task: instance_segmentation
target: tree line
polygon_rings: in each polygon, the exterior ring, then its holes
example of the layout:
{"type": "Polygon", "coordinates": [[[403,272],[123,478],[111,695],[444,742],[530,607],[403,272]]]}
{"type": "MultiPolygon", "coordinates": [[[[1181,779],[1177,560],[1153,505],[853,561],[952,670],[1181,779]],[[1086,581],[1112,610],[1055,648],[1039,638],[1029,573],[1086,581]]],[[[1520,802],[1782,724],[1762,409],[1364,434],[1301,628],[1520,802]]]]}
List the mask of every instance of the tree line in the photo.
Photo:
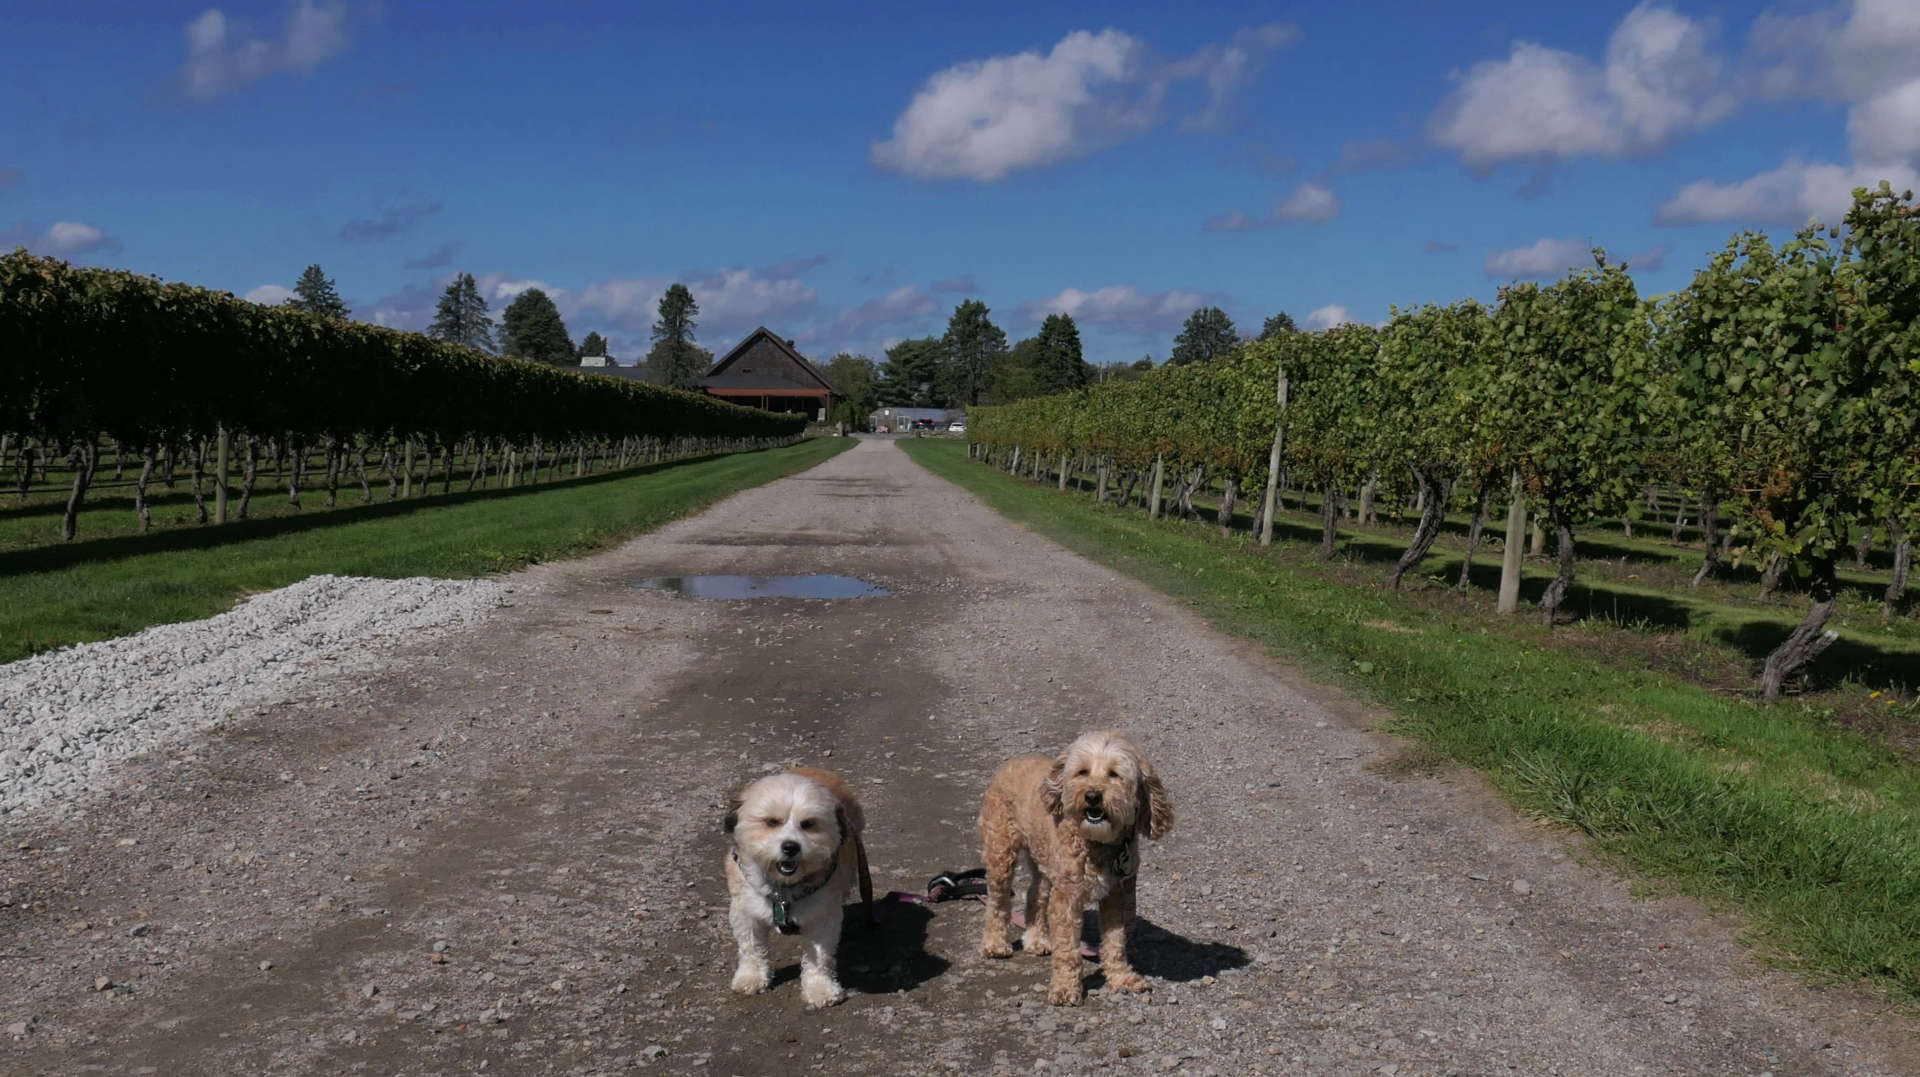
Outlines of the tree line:
{"type": "MultiPolygon", "coordinates": [[[[1006,333],[991,320],[988,306],[970,298],[957,305],[943,335],[904,340],[887,349],[884,362],[842,351],[826,364],[826,375],[846,396],[832,418],[858,427],[877,409],[885,407],[952,408],[1002,404],[1106,383],[1136,379],[1157,365],[1150,355],[1131,362],[1110,362],[1096,366],[1085,358],[1077,324],[1068,313],[1049,314],[1036,334],[1008,346],[1006,333]]],[[[1228,315],[1216,306],[1195,309],[1174,340],[1167,364],[1177,366],[1226,356],[1245,343],[1228,315]]],[[[1293,319],[1283,312],[1268,318],[1258,339],[1296,330],[1293,319]]]]}
{"type": "MultiPolygon", "coordinates": [[[[544,290],[531,287],[515,295],[503,311],[497,329],[486,298],[472,273],[457,273],[440,296],[427,336],[484,352],[562,366],[579,366],[586,357],[607,358],[609,343],[598,331],[592,331],[576,346],[556,304],[544,290]]],[[[713,354],[696,343],[698,304],[689,288],[676,282],[661,296],[651,334],[652,347],[641,362],[652,374],[654,383],[677,389],[696,389],[713,362],[713,354]]],[[[345,322],[351,315],[334,282],[317,263],[306,267],[283,306],[322,318],[345,322]]]]}
{"type": "Polygon", "coordinates": [[[1550,626],[1574,582],[1576,530],[1620,514],[1656,485],[1681,492],[1697,506],[1707,542],[1696,585],[1739,556],[1803,579],[1812,608],[1764,662],[1760,686],[1768,699],[1835,640],[1836,558],[1862,535],[1883,528],[1896,559],[1881,613],[1894,615],[1911,569],[1911,535],[1920,520],[1920,220],[1911,195],[1858,189],[1841,229],[1811,225],[1778,246],[1757,231],[1738,234],[1678,294],[1641,299],[1625,268],[1595,248],[1593,266],[1552,283],[1505,286],[1491,309],[1471,300],[1394,313],[1384,328],[1347,324],[1320,332],[1280,331],[1206,361],[1167,366],[1137,381],[1095,386],[970,412],[969,438],[976,453],[1017,471],[1097,474],[1096,497],[1130,503],[1137,488],[1149,512],[1194,515],[1193,493],[1220,483],[1219,523],[1227,528],[1242,491],[1265,487],[1254,527],[1269,542],[1277,490],[1288,483],[1320,494],[1323,556],[1331,557],[1341,502],[1397,492],[1418,507],[1414,534],[1390,575],[1393,586],[1430,551],[1448,506],[1473,513],[1461,588],[1489,514],[1507,506],[1507,557],[1499,602],[1510,611],[1518,594],[1518,556],[1529,507],[1555,539],[1557,569],[1538,606],[1550,626]]]}

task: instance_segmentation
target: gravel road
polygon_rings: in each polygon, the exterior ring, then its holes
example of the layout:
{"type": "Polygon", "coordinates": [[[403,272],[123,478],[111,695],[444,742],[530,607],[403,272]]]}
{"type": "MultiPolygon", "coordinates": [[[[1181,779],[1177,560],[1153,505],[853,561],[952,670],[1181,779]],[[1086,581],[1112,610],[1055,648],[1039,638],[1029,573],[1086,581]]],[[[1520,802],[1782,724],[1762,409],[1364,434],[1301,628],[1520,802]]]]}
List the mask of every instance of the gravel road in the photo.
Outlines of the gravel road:
{"type": "Polygon", "coordinates": [[[1184,608],[1009,523],[876,440],[810,471],[757,489],[602,555],[516,574],[505,607],[440,633],[371,642],[354,668],[300,679],[292,692],[105,769],[103,800],[75,817],[42,806],[4,814],[0,869],[0,1070],[9,1073],[880,1073],[1147,1070],[1164,1073],[1920,1074],[1916,1024],[1862,991],[1811,988],[1748,957],[1732,925],[1680,900],[1637,898],[1562,834],[1513,815],[1470,774],[1397,768],[1398,744],[1368,731],[1379,717],[1208,628],[1184,608]],[[1057,749],[1094,726],[1129,730],[1164,774],[1179,822],[1169,840],[1144,848],[1134,959],[1154,991],[1120,998],[1095,985],[1081,1009],[1046,1007],[1042,959],[981,960],[977,903],[902,908],[879,930],[849,927],[840,958],[850,1000],[822,1013],[802,1008],[792,947],[776,939],[776,987],[750,999],[731,996],[720,820],[728,793],[757,773],[803,761],[842,771],[865,798],[877,888],[918,889],[932,873],[978,863],[973,821],[986,780],[1005,756],[1057,749]],[[701,572],[849,573],[888,587],[888,598],[709,602],[629,585],[638,578],[701,572]]]}

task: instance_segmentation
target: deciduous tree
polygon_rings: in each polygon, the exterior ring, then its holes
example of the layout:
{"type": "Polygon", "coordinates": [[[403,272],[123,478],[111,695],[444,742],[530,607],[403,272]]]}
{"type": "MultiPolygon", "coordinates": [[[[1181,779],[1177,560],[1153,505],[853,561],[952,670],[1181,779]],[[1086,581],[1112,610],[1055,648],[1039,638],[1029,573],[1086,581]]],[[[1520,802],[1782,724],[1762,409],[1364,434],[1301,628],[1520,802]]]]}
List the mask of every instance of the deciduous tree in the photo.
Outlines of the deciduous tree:
{"type": "Polygon", "coordinates": [[[502,321],[502,350],[505,355],[560,365],[577,365],[578,358],[561,316],[551,297],[539,288],[530,288],[516,296],[504,310],[502,321]]]}
{"type": "Polygon", "coordinates": [[[1177,338],[1167,363],[1174,365],[1208,361],[1229,353],[1240,344],[1237,332],[1229,316],[1218,307],[1208,306],[1196,310],[1189,317],[1177,338]]]}

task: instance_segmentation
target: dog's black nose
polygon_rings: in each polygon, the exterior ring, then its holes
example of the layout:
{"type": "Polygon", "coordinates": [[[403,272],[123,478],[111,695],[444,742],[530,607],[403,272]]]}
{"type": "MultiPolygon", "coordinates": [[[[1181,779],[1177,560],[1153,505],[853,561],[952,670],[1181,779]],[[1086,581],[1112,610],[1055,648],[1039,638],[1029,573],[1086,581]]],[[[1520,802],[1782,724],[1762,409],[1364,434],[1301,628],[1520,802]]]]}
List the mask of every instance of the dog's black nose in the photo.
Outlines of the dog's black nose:
{"type": "Polygon", "coordinates": [[[789,858],[796,856],[801,850],[801,845],[796,841],[790,840],[782,841],[781,848],[783,855],[789,858]]]}
{"type": "Polygon", "coordinates": [[[1088,806],[1099,806],[1103,800],[1103,793],[1098,790],[1088,790],[1085,794],[1085,801],[1088,806]]]}

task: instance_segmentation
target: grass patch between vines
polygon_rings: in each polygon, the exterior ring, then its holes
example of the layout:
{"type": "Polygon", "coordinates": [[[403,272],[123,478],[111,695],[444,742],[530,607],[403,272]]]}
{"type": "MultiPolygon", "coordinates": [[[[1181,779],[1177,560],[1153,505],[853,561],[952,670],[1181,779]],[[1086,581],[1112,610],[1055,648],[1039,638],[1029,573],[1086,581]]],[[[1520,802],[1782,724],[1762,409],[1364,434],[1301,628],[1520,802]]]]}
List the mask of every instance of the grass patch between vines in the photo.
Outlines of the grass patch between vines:
{"type": "Polygon", "coordinates": [[[1671,886],[1743,910],[1778,961],[1812,971],[1875,980],[1920,1003],[1920,780],[1920,773],[1886,744],[1840,727],[1818,708],[1792,702],[1769,706],[1589,653],[1590,632],[1619,633],[1605,626],[1564,626],[1553,631],[1477,623],[1478,614],[1347,581],[1260,549],[1243,532],[1223,538],[1216,529],[1165,523],[1037,486],[969,461],[960,442],[926,440],[900,443],[924,467],[974,492],[990,507],[1081,553],[1192,604],[1213,623],[1393,711],[1389,730],[1481,770],[1521,807],[1580,830],[1600,849],[1671,886]]]}
{"type": "Polygon", "coordinates": [[[245,594],[281,587],[319,573],[395,578],[412,576],[473,577],[587,553],[630,538],[734,493],[813,466],[854,445],[853,439],[822,438],[785,447],[674,462],[553,484],[369,505],[365,507],[51,546],[0,555],[0,661],[10,661],[60,646],[121,636],[157,624],[204,618],[223,611],[245,594]]]}

